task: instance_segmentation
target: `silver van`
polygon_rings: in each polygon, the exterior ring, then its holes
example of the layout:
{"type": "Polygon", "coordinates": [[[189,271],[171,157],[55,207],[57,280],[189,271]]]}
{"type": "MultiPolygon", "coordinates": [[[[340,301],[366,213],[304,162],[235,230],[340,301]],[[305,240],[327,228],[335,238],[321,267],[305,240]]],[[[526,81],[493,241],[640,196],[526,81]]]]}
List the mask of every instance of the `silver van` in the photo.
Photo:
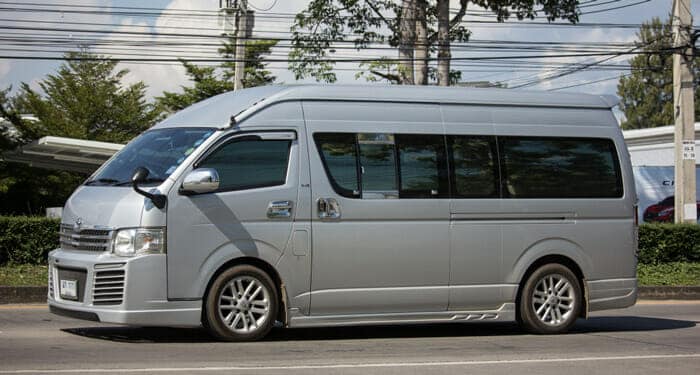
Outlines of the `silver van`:
{"type": "Polygon", "coordinates": [[[253,88],[216,96],[173,115],[133,140],[81,185],[64,205],[59,248],[50,253],[48,304],[53,313],[96,321],[151,326],[204,326],[220,339],[236,341],[261,339],[277,321],[287,327],[517,320],[526,330],[536,333],[562,333],[591,311],[631,306],[636,302],[636,201],[634,181],[626,146],[611,109],[617,102],[605,96],[484,89],[390,86],[330,86],[302,85],[253,88]]]}

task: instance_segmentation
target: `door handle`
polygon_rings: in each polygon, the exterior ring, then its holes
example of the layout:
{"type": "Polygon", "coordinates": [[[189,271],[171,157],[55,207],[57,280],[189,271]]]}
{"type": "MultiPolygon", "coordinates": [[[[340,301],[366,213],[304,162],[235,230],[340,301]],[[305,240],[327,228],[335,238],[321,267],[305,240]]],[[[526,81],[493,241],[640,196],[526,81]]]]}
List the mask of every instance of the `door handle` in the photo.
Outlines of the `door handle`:
{"type": "Polygon", "coordinates": [[[293,205],[293,201],[284,200],[286,201],[273,201],[269,203],[267,211],[267,218],[290,218],[292,210],[293,205]]]}
{"type": "Polygon", "coordinates": [[[341,217],[340,205],[335,198],[319,198],[317,202],[318,214],[319,219],[331,219],[329,220],[338,219],[341,217]]]}

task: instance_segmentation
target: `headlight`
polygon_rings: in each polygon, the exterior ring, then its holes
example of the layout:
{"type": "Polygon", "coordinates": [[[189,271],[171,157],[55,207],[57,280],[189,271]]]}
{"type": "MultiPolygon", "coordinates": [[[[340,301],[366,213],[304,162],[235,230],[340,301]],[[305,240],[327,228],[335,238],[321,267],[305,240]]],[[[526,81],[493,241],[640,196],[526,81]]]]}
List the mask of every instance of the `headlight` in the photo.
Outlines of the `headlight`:
{"type": "Polygon", "coordinates": [[[144,254],[150,254],[165,253],[165,237],[163,228],[140,228],[136,229],[127,229],[119,230],[113,240],[113,253],[119,256],[132,256],[144,254]]]}

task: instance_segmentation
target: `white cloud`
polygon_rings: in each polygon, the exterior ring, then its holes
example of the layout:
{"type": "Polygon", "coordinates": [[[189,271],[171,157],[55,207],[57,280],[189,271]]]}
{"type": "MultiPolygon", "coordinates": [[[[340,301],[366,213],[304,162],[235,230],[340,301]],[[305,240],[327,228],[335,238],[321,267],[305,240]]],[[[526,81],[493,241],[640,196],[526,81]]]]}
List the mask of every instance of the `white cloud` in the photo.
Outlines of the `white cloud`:
{"type": "Polygon", "coordinates": [[[0,60],[0,79],[2,79],[10,72],[11,68],[11,64],[9,61],[5,60],[0,60]]]}

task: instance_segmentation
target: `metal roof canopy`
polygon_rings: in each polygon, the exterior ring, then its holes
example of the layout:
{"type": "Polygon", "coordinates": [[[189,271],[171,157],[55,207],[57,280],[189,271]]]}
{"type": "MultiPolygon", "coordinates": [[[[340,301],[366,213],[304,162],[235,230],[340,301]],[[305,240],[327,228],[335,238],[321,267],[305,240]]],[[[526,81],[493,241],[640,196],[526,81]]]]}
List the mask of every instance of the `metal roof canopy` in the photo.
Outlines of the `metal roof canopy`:
{"type": "Polygon", "coordinates": [[[41,168],[62,170],[89,174],[93,172],[115,153],[125,146],[119,144],[61,137],[47,136],[9,152],[3,153],[2,159],[8,162],[18,162],[41,168]]]}

